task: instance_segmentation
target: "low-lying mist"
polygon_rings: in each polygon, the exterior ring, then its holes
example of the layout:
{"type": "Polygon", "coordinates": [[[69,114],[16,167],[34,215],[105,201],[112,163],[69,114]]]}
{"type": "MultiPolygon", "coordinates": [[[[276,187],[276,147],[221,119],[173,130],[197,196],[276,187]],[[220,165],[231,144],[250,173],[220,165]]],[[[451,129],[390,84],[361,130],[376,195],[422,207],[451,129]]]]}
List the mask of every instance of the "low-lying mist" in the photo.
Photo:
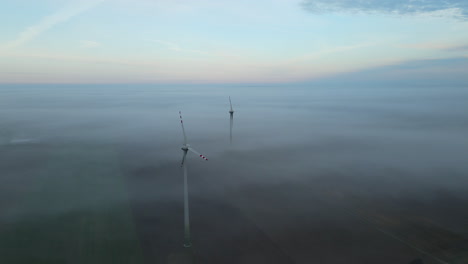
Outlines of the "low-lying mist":
{"type": "MultiPolygon", "coordinates": [[[[178,111],[182,113],[189,143],[210,160],[205,161],[189,153],[187,162],[193,219],[192,224],[194,246],[204,263],[253,263],[267,259],[272,263],[371,263],[408,263],[420,257],[428,263],[439,263],[437,259],[460,264],[467,252],[468,229],[466,225],[468,200],[468,165],[466,161],[468,124],[468,91],[460,88],[333,88],[297,86],[293,87],[161,86],[23,85],[0,87],[0,109],[2,113],[0,137],[0,203],[3,207],[0,222],[11,225],[36,218],[46,219],[89,210],[105,211],[127,206],[146,261],[166,261],[182,242],[182,172],[180,168],[182,137],[178,111]],[[234,107],[233,142],[229,142],[229,95],[234,107]]],[[[6,226],[0,232],[8,233],[6,226]]]]}

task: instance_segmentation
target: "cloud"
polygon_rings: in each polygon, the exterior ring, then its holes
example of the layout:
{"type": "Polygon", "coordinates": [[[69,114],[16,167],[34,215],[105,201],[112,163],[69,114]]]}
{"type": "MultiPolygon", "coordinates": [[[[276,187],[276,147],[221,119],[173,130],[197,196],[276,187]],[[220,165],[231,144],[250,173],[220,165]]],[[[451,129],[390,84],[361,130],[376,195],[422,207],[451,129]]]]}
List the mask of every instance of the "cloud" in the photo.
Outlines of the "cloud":
{"type": "Polygon", "coordinates": [[[97,5],[106,0],[87,0],[85,1],[78,1],[76,4],[68,6],[51,15],[45,17],[40,21],[36,24],[31,26],[20,32],[17,38],[9,42],[4,45],[0,46],[0,49],[8,49],[15,48],[24,44],[34,39],[44,32],[56,25],[67,21],[72,18],[97,5]]]}
{"type": "Polygon", "coordinates": [[[171,42],[160,40],[154,40],[153,42],[164,45],[165,46],[170,50],[180,52],[196,53],[197,54],[208,55],[209,53],[204,51],[189,49],[184,48],[180,48],[180,47],[178,44],[171,42]]]}
{"type": "Polygon", "coordinates": [[[452,57],[454,58],[437,59],[415,60],[406,61],[384,66],[376,67],[354,72],[340,73],[317,81],[326,84],[336,84],[341,85],[344,83],[350,84],[375,85],[381,86],[390,85],[419,85],[434,86],[438,85],[443,86],[461,86],[465,87],[468,83],[468,57],[452,57]]]}
{"type": "Polygon", "coordinates": [[[456,46],[448,47],[444,50],[448,51],[461,51],[463,52],[468,51],[468,44],[464,45],[460,45],[456,46]]]}
{"type": "Polygon", "coordinates": [[[352,1],[348,0],[304,0],[302,3],[302,7],[306,10],[313,13],[347,12],[370,13],[388,13],[406,15],[428,14],[433,13],[440,15],[445,15],[458,16],[459,18],[468,19],[468,1],[464,0],[446,0],[442,1],[438,0],[356,0],[352,1]]]}
{"type": "Polygon", "coordinates": [[[152,40],[152,42],[159,44],[164,46],[169,50],[177,52],[188,53],[197,54],[207,56],[217,57],[230,58],[239,58],[240,56],[235,52],[219,52],[211,50],[209,51],[193,49],[189,49],[182,47],[180,47],[180,45],[176,43],[162,40],[152,40]]]}
{"type": "Polygon", "coordinates": [[[17,52],[19,53],[0,54],[0,58],[15,58],[38,59],[45,59],[51,61],[63,61],[83,63],[102,64],[126,65],[129,66],[151,66],[155,67],[154,62],[139,61],[133,60],[127,60],[116,58],[104,58],[92,56],[84,56],[66,55],[55,53],[33,53],[17,52]]]}
{"type": "Polygon", "coordinates": [[[463,52],[468,51],[468,44],[457,44],[441,42],[419,42],[421,43],[416,43],[400,45],[398,46],[402,48],[419,49],[434,50],[452,52],[463,52]]]}
{"type": "Polygon", "coordinates": [[[93,48],[98,47],[102,45],[101,43],[95,41],[85,40],[83,41],[81,41],[81,46],[85,48],[93,48]]]}

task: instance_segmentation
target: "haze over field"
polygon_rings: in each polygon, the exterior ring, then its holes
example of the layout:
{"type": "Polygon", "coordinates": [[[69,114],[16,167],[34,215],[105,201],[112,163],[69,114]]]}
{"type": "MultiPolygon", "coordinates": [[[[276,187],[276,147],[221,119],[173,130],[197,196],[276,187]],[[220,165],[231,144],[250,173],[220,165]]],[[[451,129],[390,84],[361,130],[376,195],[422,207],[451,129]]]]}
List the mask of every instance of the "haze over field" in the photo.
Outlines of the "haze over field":
{"type": "Polygon", "coordinates": [[[180,167],[182,135],[177,110],[183,110],[188,137],[191,144],[209,158],[207,162],[195,156],[188,157],[194,250],[203,263],[249,263],[261,260],[277,263],[320,261],[324,263],[367,263],[407,263],[420,257],[428,263],[442,263],[434,259],[440,259],[453,263],[464,263],[466,256],[468,188],[466,154],[468,125],[466,119],[468,92],[463,88],[364,88],[276,87],[170,86],[15,85],[1,87],[2,135],[1,157],[2,231],[1,247],[12,255],[1,255],[9,264],[52,259],[109,262],[116,256],[128,261],[144,258],[150,262],[165,262],[178,254],[183,241],[182,176],[180,167]],[[227,93],[233,98],[235,112],[232,147],[229,143],[229,105],[227,93]],[[62,253],[51,253],[57,242],[64,248],[62,253]],[[70,248],[67,243],[82,243],[70,248]]]}

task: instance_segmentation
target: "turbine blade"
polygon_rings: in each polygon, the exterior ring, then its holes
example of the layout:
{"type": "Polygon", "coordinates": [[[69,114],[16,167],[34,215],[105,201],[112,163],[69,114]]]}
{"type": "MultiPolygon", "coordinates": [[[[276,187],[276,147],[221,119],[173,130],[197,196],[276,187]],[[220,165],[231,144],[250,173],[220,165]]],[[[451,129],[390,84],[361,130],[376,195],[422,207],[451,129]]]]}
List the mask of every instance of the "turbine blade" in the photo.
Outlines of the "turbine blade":
{"type": "Polygon", "coordinates": [[[184,151],[183,158],[181,163],[181,167],[184,166],[187,153],[187,151],[184,151]]]}
{"type": "Polygon", "coordinates": [[[232,104],[230,96],[229,97],[230,107],[230,111],[233,112],[232,104]]]}
{"type": "Polygon", "coordinates": [[[184,145],[188,144],[187,143],[187,140],[185,131],[182,117],[181,112],[180,110],[179,112],[180,116],[180,120],[182,128],[184,140],[184,145]]]}
{"type": "Polygon", "coordinates": [[[203,155],[199,153],[195,150],[192,148],[190,147],[187,149],[194,153],[198,155],[198,156],[207,161],[209,160],[203,155]]]}

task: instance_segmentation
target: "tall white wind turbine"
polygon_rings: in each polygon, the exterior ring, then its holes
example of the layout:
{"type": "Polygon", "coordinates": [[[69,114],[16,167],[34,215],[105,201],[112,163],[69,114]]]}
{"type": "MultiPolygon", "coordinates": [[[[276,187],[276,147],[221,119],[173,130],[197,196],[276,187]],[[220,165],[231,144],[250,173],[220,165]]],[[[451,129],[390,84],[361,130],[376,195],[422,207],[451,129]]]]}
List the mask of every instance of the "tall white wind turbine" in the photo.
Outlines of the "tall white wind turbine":
{"type": "Polygon", "coordinates": [[[230,112],[229,110],[230,116],[230,144],[232,144],[232,136],[233,120],[233,116],[234,112],[232,106],[232,104],[230,96],[229,95],[230,108],[230,112]]]}
{"type": "Polygon", "coordinates": [[[179,111],[184,141],[182,148],[183,152],[183,156],[182,160],[181,167],[183,167],[184,181],[184,247],[191,247],[190,231],[189,212],[188,188],[186,160],[187,152],[190,151],[194,153],[203,159],[207,161],[208,159],[203,155],[199,153],[195,150],[187,143],[187,139],[181,114],[181,112],[179,111]]]}

